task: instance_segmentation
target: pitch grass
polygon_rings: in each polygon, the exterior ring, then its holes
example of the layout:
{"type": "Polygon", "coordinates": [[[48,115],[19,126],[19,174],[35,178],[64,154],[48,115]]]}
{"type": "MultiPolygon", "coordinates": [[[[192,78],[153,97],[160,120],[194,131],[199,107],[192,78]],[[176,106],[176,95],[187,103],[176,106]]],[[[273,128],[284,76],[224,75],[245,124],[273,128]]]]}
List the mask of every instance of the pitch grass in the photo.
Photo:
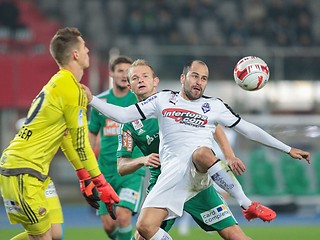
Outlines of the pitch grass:
{"type": "MultiPolygon", "coordinates": [[[[254,240],[299,240],[303,239],[308,240],[316,240],[320,239],[320,226],[280,226],[278,227],[243,227],[244,232],[254,240]]],[[[69,228],[65,229],[65,240],[97,240],[108,239],[102,229],[97,227],[98,228],[69,228]]],[[[180,236],[176,228],[173,228],[170,233],[174,240],[207,240],[222,239],[217,233],[205,233],[200,229],[196,227],[192,227],[189,234],[186,236],[180,236]]],[[[0,229],[0,240],[8,240],[15,235],[22,231],[20,229],[0,229]]]]}

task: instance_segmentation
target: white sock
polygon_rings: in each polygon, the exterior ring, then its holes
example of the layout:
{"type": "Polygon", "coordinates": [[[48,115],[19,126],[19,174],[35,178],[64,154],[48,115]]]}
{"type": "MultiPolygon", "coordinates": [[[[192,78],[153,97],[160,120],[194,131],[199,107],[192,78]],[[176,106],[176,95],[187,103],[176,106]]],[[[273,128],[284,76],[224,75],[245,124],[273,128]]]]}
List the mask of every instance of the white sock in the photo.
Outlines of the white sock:
{"type": "Polygon", "coordinates": [[[156,235],[152,236],[150,240],[172,240],[171,236],[166,232],[163,229],[159,228],[159,230],[154,234],[156,235]]]}
{"type": "Polygon", "coordinates": [[[245,194],[240,184],[230,169],[223,161],[219,160],[215,163],[215,164],[208,169],[208,172],[211,177],[216,184],[231,195],[231,196],[235,198],[240,206],[245,209],[248,209],[252,202],[245,194]]]}

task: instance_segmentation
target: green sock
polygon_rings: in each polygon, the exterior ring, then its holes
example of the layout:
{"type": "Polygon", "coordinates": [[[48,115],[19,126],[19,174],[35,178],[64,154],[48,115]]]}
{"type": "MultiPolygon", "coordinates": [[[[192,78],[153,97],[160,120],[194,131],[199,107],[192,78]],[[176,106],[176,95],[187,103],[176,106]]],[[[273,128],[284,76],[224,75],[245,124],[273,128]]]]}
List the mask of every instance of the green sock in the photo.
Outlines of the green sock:
{"type": "Polygon", "coordinates": [[[109,238],[114,240],[116,239],[118,238],[116,238],[118,234],[118,229],[119,229],[117,226],[113,232],[106,234],[110,237],[109,238]]]}
{"type": "Polygon", "coordinates": [[[120,228],[118,229],[117,240],[130,240],[132,236],[132,231],[133,229],[131,223],[130,225],[124,228],[120,228]]]}

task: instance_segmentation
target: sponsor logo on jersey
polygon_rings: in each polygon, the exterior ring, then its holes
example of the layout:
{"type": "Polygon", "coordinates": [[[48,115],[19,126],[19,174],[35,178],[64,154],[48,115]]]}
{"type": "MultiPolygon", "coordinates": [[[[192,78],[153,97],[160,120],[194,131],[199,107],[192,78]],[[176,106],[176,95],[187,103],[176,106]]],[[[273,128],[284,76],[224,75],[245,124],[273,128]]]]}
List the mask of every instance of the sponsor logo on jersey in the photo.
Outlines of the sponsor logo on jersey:
{"type": "Polygon", "coordinates": [[[83,109],[80,109],[78,115],[78,126],[83,126],[83,109]]]}
{"type": "Polygon", "coordinates": [[[155,95],[154,95],[141,102],[141,106],[142,106],[152,101],[158,97],[155,95]]]}
{"type": "Polygon", "coordinates": [[[125,131],[124,133],[123,131],[122,138],[123,138],[122,141],[122,145],[128,152],[132,152],[133,148],[133,140],[131,134],[131,132],[129,131],[125,131]]]}
{"type": "Polygon", "coordinates": [[[8,199],[3,199],[5,207],[7,213],[23,213],[22,209],[21,209],[20,205],[17,201],[8,199]]]}
{"type": "Polygon", "coordinates": [[[138,134],[139,135],[143,135],[141,134],[145,133],[145,130],[141,129],[139,129],[138,134]]]}
{"type": "Polygon", "coordinates": [[[170,99],[169,97],[169,102],[174,104],[175,105],[178,101],[176,94],[177,93],[172,93],[170,99]]]}
{"type": "Polygon", "coordinates": [[[208,120],[208,117],[199,113],[188,110],[176,108],[167,108],[162,111],[162,115],[165,117],[168,117],[173,119],[177,122],[183,124],[192,126],[197,127],[203,127],[207,124],[208,120]]]}
{"type": "Polygon", "coordinates": [[[209,103],[205,103],[202,105],[202,109],[204,113],[206,113],[210,111],[211,109],[209,103]]]}
{"type": "Polygon", "coordinates": [[[158,133],[152,136],[146,135],[147,144],[150,145],[151,145],[153,141],[157,138],[159,138],[159,134],[158,133]]]}
{"type": "Polygon", "coordinates": [[[3,153],[2,157],[1,155],[0,164],[3,165],[6,161],[7,157],[6,153],[3,153]]]}
{"type": "Polygon", "coordinates": [[[134,130],[138,130],[142,128],[143,128],[143,124],[141,120],[136,120],[132,122],[132,123],[134,130]]]}
{"type": "Polygon", "coordinates": [[[127,188],[122,188],[120,192],[119,196],[121,200],[122,201],[126,201],[130,203],[135,204],[137,203],[139,197],[139,193],[131,189],[127,188]]]}
{"type": "Polygon", "coordinates": [[[47,198],[56,197],[57,195],[57,193],[54,185],[53,182],[50,182],[46,190],[45,191],[45,195],[47,198]]]}
{"type": "Polygon", "coordinates": [[[103,132],[104,136],[116,136],[116,135],[120,134],[120,126],[122,126],[118,123],[112,120],[108,119],[106,119],[106,124],[104,128],[103,127],[103,132]]]}
{"type": "Polygon", "coordinates": [[[200,214],[202,218],[204,223],[208,225],[211,225],[220,221],[230,216],[232,216],[231,215],[228,208],[223,204],[222,204],[218,206],[200,214]]]}
{"type": "Polygon", "coordinates": [[[122,135],[118,135],[118,146],[117,151],[120,151],[122,147],[122,135]]]}

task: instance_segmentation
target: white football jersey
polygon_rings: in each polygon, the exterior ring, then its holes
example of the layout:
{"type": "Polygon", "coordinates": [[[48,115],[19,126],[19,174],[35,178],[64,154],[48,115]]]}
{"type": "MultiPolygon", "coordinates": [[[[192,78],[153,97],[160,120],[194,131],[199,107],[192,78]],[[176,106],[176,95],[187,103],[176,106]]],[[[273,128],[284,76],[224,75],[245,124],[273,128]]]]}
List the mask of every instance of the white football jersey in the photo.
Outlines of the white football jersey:
{"type": "Polygon", "coordinates": [[[290,147],[270,135],[257,126],[242,120],[239,115],[234,113],[223,101],[217,98],[211,98],[203,97],[192,101],[183,99],[178,92],[168,91],[164,91],[153,95],[145,100],[134,105],[124,108],[103,102],[94,97],[90,104],[105,115],[116,121],[123,123],[139,119],[154,118],[158,118],[160,142],[159,150],[161,165],[161,173],[156,183],[145,199],[142,208],[155,207],[168,209],[168,214],[167,219],[173,218],[182,215],[184,202],[194,196],[200,191],[210,185],[211,177],[207,174],[203,174],[193,171],[192,156],[193,152],[199,147],[208,147],[213,149],[213,135],[218,124],[227,127],[233,127],[236,131],[250,139],[261,143],[267,146],[286,152],[290,152],[290,147]]]}
{"type": "Polygon", "coordinates": [[[157,118],[159,123],[160,147],[161,164],[164,165],[168,161],[167,156],[183,153],[194,149],[200,146],[206,146],[213,149],[213,136],[217,123],[227,127],[231,127],[237,124],[240,120],[239,115],[234,113],[231,109],[218,98],[210,98],[202,97],[196,100],[190,101],[181,97],[179,92],[167,91],[162,91],[137,104],[140,109],[140,113],[146,118],[157,118]]]}

